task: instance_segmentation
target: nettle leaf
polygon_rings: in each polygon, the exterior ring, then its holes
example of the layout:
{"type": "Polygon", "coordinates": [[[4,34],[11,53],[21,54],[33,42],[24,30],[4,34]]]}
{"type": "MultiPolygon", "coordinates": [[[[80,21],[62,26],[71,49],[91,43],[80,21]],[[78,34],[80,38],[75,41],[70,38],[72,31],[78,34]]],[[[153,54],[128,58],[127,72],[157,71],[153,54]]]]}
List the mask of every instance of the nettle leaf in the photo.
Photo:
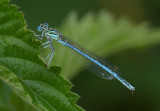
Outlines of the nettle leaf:
{"type": "Polygon", "coordinates": [[[27,29],[26,30],[26,25],[24,21],[23,13],[17,11],[17,7],[14,5],[9,5],[9,0],[0,0],[0,79],[10,86],[13,91],[25,101],[34,106],[37,110],[54,111],[83,111],[80,107],[75,104],[79,96],[71,92],[72,84],[68,81],[59,75],[60,71],[60,67],[52,67],[49,69],[47,69],[42,60],[38,56],[38,51],[37,49],[40,44],[34,41],[35,37],[33,36],[33,32],[27,29]]]}
{"type": "Polygon", "coordinates": [[[28,104],[19,97],[13,93],[9,87],[4,82],[0,81],[0,111],[37,111],[34,107],[28,104]]]}
{"type": "MultiPolygon", "coordinates": [[[[134,24],[126,18],[123,17],[118,19],[115,19],[113,15],[105,11],[101,11],[97,14],[89,13],[80,19],[78,19],[78,15],[74,12],[73,11],[63,23],[61,27],[59,29],[63,34],[65,36],[77,42],[83,47],[98,55],[107,57],[119,52],[122,51],[135,48],[143,48],[147,46],[160,43],[160,28],[152,29],[149,27],[148,23],[134,24]]],[[[55,47],[56,53],[55,51],[55,55],[53,59],[52,65],[57,65],[61,66],[63,70],[61,74],[70,79],[76,75],[78,71],[83,69],[81,68],[83,68],[80,63],[77,56],[72,56],[74,55],[70,49],[68,48],[58,46],[59,44],[56,45],[59,47],[55,47]]]]}

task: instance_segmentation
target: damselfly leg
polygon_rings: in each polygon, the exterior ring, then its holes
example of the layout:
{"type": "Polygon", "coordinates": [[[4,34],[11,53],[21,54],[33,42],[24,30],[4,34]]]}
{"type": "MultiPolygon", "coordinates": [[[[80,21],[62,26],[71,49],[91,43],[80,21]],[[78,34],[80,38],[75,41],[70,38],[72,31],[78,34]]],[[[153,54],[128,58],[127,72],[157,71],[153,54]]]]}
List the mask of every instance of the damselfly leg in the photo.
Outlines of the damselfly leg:
{"type": "MultiPolygon", "coordinates": [[[[51,47],[51,51],[46,58],[45,61],[49,58],[49,60],[47,64],[48,66],[51,61],[53,57],[55,50],[51,42],[49,46],[51,47]]],[[[48,46],[48,45],[47,44],[47,46],[48,46]]],[[[45,46],[44,45],[44,47],[45,47],[45,46]]]]}
{"type": "MultiPolygon", "coordinates": [[[[55,50],[52,44],[52,40],[50,39],[48,39],[48,41],[40,45],[40,47],[45,48],[46,48],[50,47],[51,49],[50,53],[48,55],[45,59],[45,62],[49,57],[49,60],[47,64],[48,66],[51,61],[53,57],[55,50]]],[[[33,34],[41,40],[43,39],[43,33],[40,35],[39,35],[33,34]]]]}

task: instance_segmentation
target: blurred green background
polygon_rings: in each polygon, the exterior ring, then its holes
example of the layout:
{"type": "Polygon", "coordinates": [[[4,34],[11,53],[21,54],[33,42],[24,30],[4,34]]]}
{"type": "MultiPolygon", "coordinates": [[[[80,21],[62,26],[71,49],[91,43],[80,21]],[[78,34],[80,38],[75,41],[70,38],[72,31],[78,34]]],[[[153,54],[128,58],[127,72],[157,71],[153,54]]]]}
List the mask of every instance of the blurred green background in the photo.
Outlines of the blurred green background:
{"type": "MultiPolygon", "coordinates": [[[[160,44],[155,44],[147,46],[138,48],[134,48],[127,50],[120,51],[111,55],[106,58],[113,63],[120,67],[120,69],[124,78],[136,87],[136,90],[132,96],[131,92],[126,88],[120,83],[116,80],[105,80],[93,75],[92,73],[86,70],[80,70],[76,76],[70,80],[75,85],[72,89],[72,91],[80,95],[80,98],[77,103],[79,105],[83,108],[88,111],[160,111],[160,63],[160,44]]],[[[39,24],[44,22],[48,22],[51,26],[60,27],[62,23],[71,11],[75,11],[78,15],[79,19],[81,18],[89,12],[97,13],[101,10],[104,9],[114,15],[116,19],[123,17],[128,17],[134,24],[138,24],[142,23],[146,21],[149,22],[149,27],[152,29],[156,28],[160,26],[160,1],[158,0],[110,0],[44,0],[26,0],[22,1],[18,0],[14,1],[12,0],[11,3],[15,4],[20,7],[19,10],[23,12],[29,29],[36,31],[39,24]]],[[[2,93],[10,92],[10,90],[4,86],[0,89],[5,89],[6,92],[2,93]]],[[[10,102],[12,101],[10,100],[2,102],[16,104],[18,107],[20,102],[18,104],[10,102]]],[[[15,110],[21,110],[18,108],[12,108],[15,110]]],[[[11,94],[15,99],[15,95],[11,94]]],[[[17,99],[18,102],[22,100],[17,99]]],[[[22,109],[26,110],[24,107],[22,109]]]]}

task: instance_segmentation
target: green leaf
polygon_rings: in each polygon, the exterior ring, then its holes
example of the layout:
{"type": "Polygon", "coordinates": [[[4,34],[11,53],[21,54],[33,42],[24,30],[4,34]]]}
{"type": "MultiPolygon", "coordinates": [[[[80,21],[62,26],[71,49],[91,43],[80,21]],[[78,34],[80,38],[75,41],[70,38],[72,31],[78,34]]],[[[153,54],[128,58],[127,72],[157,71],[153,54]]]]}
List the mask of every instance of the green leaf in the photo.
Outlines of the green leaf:
{"type": "Polygon", "coordinates": [[[20,98],[12,92],[11,93],[11,89],[5,84],[1,81],[0,82],[0,111],[35,111],[36,109],[30,105],[25,102],[20,98]]]}
{"type": "MultiPolygon", "coordinates": [[[[105,11],[101,11],[97,14],[89,13],[87,14],[79,20],[77,14],[74,12],[71,13],[59,29],[62,33],[65,36],[72,39],[74,41],[78,42],[81,46],[98,55],[107,57],[117,53],[121,51],[127,50],[135,48],[142,48],[151,45],[160,43],[160,30],[159,28],[155,29],[151,29],[148,24],[149,23],[134,24],[126,18],[123,17],[118,19],[115,19],[113,15],[105,11]]],[[[77,56],[73,56],[74,54],[69,48],[61,47],[60,48],[59,44],[53,43],[57,45],[55,48],[55,54],[53,60],[52,65],[57,65],[61,66],[63,70],[62,70],[61,74],[68,78],[72,78],[76,75],[78,71],[82,70],[83,68],[80,63],[77,56]]]]}
{"type": "Polygon", "coordinates": [[[0,0],[0,79],[10,86],[11,88],[18,96],[38,110],[53,111],[83,111],[80,107],[75,104],[79,96],[71,92],[72,84],[61,76],[59,75],[60,71],[60,67],[52,67],[49,69],[47,69],[42,60],[38,56],[38,52],[37,48],[41,45],[37,42],[35,42],[35,38],[32,31],[26,29],[26,25],[24,21],[23,13],[17,11],[17,7],[14,5],[9,5],[8,0],[0,0]]]}

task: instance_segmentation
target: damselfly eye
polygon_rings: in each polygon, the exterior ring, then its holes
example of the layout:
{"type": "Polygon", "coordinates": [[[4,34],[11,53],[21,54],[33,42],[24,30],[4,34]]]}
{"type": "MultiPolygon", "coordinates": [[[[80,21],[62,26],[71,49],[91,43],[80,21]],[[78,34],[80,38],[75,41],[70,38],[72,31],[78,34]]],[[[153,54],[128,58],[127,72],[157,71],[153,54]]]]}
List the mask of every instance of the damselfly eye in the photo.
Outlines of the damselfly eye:
{"type": "Polygon", "coordinates": [[[39,31],[42,31],[42,27],[40,26],[39,25],[37,30],[39,31]]]}
{"type": "Polygon", "coordinates": [[[48,26],[48,23],[44,23],[45,26],[48,26]]]}

